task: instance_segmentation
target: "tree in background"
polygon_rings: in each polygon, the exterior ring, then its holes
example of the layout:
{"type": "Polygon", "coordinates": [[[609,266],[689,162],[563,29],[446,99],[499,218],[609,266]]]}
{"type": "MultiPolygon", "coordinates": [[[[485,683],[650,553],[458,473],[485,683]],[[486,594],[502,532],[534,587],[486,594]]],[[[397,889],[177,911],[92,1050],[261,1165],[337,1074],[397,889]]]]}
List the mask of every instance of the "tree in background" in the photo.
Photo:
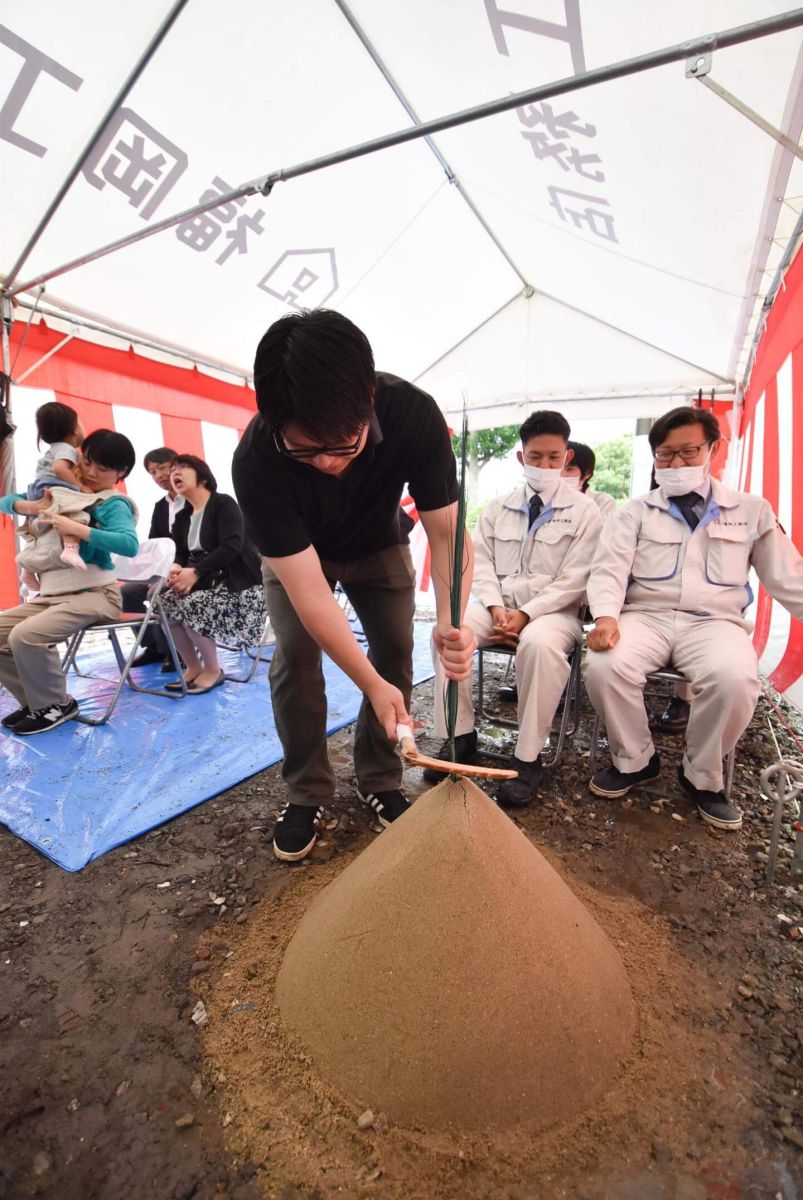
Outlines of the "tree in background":
{"type": "Polygon", "coordinates": [[[590,486],[592,490],[608,493],[619,501],[629,500],[633,457],[633,436],[629,434],[593,447],[596,457],[596,467],[590,486]]]}
{"type": "MultiPolygon", "coordinates": [[[[467,503],[470,512],[476,508],[478,503],[479,475],[482,468],[494,458],[504,458],[517,443],[520,425],[507,425],[496,428],[473,431],[469,434],[468,447],[468,474],[467,503]]],[[[453,436],[452,442],[455,455],[459,453],[458,438],[453,436]]]]}

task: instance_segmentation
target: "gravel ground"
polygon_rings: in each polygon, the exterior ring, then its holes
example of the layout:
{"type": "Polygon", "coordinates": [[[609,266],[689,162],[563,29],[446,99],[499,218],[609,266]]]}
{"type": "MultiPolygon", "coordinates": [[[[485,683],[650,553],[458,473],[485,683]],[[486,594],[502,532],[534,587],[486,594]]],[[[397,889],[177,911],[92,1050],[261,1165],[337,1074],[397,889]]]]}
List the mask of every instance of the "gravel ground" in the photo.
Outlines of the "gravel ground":
{"type": "MultiPolygon", "coordinates": [[[[75,876],[63,872],[4,830],[0,830],[0,1023],[4,1068],[0,1080],[0,1198],[36,1196],[65,1200],[258,1200],[326,1200],[331,1193],[275,1176],[231,1146],[220,1091],[204,1070],[201,1041],[193,1016],[200,981],[223,971],[256,906],[279,895],[294,872],[272,858],[269,839],[283,793],[278,768],[271,768],[166,825],[103,857],[75,876]]],[[[677,954],[716,981],[719,1004],[705,1014],[707,1027],[741,1039],[741,1078],[750,1077],[752,1116],[747,1130],[736,1116],[742,1093],[733,1093],[734,1128],[754,1165],[734,1172],[726,1157],[706,1158],[710,1131],[703,1126],[681,1165],[659,1142],[643,1148],[643,1158],[610,1184],[607,1200],[795,1200],[802,1180],[800,950],[803,940],[803,882],[792,875],[793,830],[789,813],[784,820],[775,883],[766,884],[772,805],[758,795],[758,775],[777,756],[766,718],[771,715],[781,751],[800,762],[803,756],[763,699],[740,748],[733,791],[747,818],[741,834],[720,834],[702,825],[673,782],[682,740],[667,741],[662,779],[624,801],[610,805],[587,792],[590,715],[586,707],[577,737],[536,803],[516,817],[526,833],[593,887],[638,899],[668,931],[677,954]]],[[[328,833],[303,871],[364,846],[374,836],[371,819],[355,798],[347,730],[330,740],[340,787],[328,833]]],[[[416,689],[414,714],[425,720],[433,707],[431,684],[416,689]]],[[[724,1067],[708,1081],[729,1101],[734,1081],[724,1067]]],[[[803,720],[782,702],[782,712],[803,742],[803,720]]],[[[411,797],[424,790],[419,771],[410,771],[405,782],[411,797]]],[[[483,746],[500,748],[499,728],[483,727],[483,746]]],[[[516,1197],[550,1200],[544,1192],[529,1192],[524,1179],[516,1197]]],[[[506,1188],[489,1193],[488,1200],[512,1200],[515,1193],[506,1188]]],[[[383,1196],[381,1178],[369,1194],[383,1196]]],[[[721,1102],[715,1120],[724,1132],[721,1102]]],[[[500,680],[492,668],[490,694],[500,680]]]]}

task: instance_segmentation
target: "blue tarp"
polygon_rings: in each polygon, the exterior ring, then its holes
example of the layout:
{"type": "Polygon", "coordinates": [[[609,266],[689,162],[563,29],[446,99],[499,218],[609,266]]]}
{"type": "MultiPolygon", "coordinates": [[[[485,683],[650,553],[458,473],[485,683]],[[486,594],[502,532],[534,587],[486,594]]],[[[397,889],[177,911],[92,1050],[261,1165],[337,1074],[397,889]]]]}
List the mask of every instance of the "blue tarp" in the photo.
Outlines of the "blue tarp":
{"type": "MultiPolygon", "coordinates": [[[[176,816],[282,759],[274,723],[265,668],[262,664],[249,685],[228,684],[202,696],[175,700],[124,690],[109,723],[94,728],[72,721],[46,734],[23,738],[0,730],[0,769],[4,781],[0,798],[0,822],[66,870],[77,871],[98,856],[176,816]]],[[[361,696],[356,686],[328,659],[324,659],[330,734],[356,720],[361,696]]],[[[70,674],[68,687],[88,716],[102,713],[101,698],[110,694],[109,683],[70,674]]],[[[416,684],[432,676],[429,642],[431,624],[415,622],[414,677],[416,684]]],[[[82,670],[114,678],[112,649],[102,642],[79,659],[82,670]]],[[[245,656],[224,655],[226,669],[242,675],[249,665],[245,656]]],[[[136,678],[164,686],[157,665],[139,670],[136,678]]],[[[0,696],[0,718],[18,705],[8,697],[0,696]]]]}

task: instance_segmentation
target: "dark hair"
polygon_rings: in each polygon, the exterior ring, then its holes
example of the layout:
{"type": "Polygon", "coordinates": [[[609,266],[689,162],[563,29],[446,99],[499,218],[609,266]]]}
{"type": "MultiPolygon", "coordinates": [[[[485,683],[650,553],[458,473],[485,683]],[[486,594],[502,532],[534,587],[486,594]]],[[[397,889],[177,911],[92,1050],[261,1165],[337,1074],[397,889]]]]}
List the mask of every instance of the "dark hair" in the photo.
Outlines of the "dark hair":
{"type": "Polygon", "coordinates": [[[684,405],[676,408],[658,418],[652,426],[649,432],[648,437],[650,447],[654,452],[665,440],[667,435],[674,430],[688,425],[699,424],[703,427],[707,441],[712,442],[721,440],[722,436],[717,419],[711,411],[684,405]]]}
{"type": "Polygon", "coordinates": [[[184,466],[192,468],[196,474],[198,484],[206,487],[212,493],[217,491],[217,482],[211,470],[206,462],[193,454],[178,454],[174,455],[172,466],[184,466]]]}
{"type": "Polygon", "coordinates": [[[525,445],[531,438],[545,434],[556,435],[562,438],[568,444],[571,431],[568,421],[559,412],[548,410],[541,410],[533,413],[525,420],[520,429],[519,434],[522,444],[525,445]]]}
{"type": "Polygon", "coordinates": [[[583,478],[581,490],[586,491],[595,469],[596,459],[593,450],[584,443],[569,441],[568,448],[574,453],[570,465],[579,467],[581,478],[586,476],[589,478],[583,478]]]}
{"type": "Polygon", "coordinates": [[[176,453],[173,449],[166,447],[161,447],[148,451],[143,458],[143,466],[147,469],[151,463],[160,464],[172,463],[176,457],[176,453]]]}
{"type": "Polygon", "coordinates": [[[87,436],[81,444],[81,449],[84,456],[101,467],[115,470],[121,478],[127,477],[135,465],[136,455],[131,441],[124,435],[115,431],[100,429],[87,436]]]}
{"type": "Polygon", "coordinates": [[[48,445],[58,442],[63,442],[69,437],[74,434],[78,425],[78,414],[73,408],[60,402],[50,402],[42,405],[37,409],[35,416],[37,431],[37,448],[43,440],[48,445]]]}
{"type": "Polygon", "coordinates": [[[342,314],[325,308],[285,315],[270,326],[257,347],[254,366],[254,382],[258,409],[272,430],[281,434],[291,423],[296,423],[305,435],[325,445],[340,445],[354,439],[357,430],[371,417],[376,381],[373,353],[365,334],[342,314]]]}

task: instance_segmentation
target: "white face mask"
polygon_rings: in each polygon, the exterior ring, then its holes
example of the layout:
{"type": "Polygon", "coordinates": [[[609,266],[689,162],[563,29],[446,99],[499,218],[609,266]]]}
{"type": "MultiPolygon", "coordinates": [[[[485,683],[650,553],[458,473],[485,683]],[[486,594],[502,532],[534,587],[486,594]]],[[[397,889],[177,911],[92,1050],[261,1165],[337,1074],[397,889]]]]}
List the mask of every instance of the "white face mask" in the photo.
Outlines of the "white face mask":
{"type": "Polygon", "coordinates": [[[690,466],[663,468],[655,468],[655,474],[656,482],[666,498],[684,495],[690,492],[698,490],[705,485],[709,475],[710,451],[705,461],[701,464],[690,466]]]}
{"type": "Polygon", "coordinates": [[[535,492],[542,496],[552,497],[562,480],[561,471],[565,463],[565,456],[563,463],[553,468],[543,468],[523,464],[522,468],[525,480],[535,492]]]}
{"type": "Polygon", "coordinates": [[[562,483],[572,489],[581,490],[581,476],[562,476],[562,483]]]}

